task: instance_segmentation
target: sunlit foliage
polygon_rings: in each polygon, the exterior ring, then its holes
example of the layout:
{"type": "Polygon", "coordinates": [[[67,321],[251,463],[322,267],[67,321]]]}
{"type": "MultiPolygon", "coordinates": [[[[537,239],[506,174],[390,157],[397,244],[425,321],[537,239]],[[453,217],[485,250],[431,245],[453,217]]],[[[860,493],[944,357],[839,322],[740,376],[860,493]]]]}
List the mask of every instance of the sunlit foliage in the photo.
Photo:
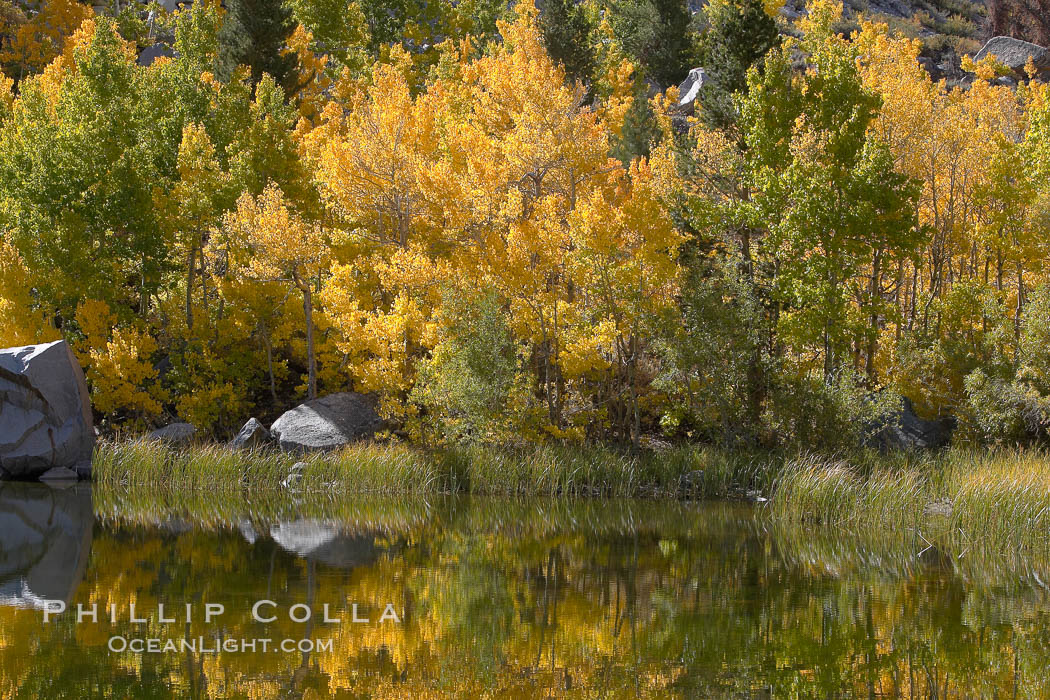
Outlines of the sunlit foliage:
{"type": "Polygon", "coordinates": [[[843,9],[834,0],[814,0],[789,33],[770,3],[718,0],[689,23],[676,1],[555,3],[544,16],[532,4],[294,1],[257,39],[267,56],[231,60],[230,17],[217,3],[194,3],[157,26],[174,33],[175,55],[142,67],[119,22],[53,1],[31,18],[4,12],[7,80],[0,105],[0,221],[3,239],[1,336],[8,344],[65,336],[77,347],[107,422],[143,425],[178,416],[216,433],[229,433],[253,410],[271,416],[302,397],[346,389],[374,394],[393,428],[420,440],[615,440],[639,445],[650,434],[756,444],[856,442],[875,415],[903,394],[924,413],[962,417],[961,439],[1022,440],[1042,436],[1049,417],[1037,346],[1044,315],[1045,234],[1050,223],[1050,96],[1038,79],[1013,88],[993,59],[974,66],[970,86],[934,82],[918,61],[923,45],[870,22],[843,36],[843,9]],[[698,59],[714,79],[700,91],[692,118],[651,85],[674,85],[698,59]],[[21,35],[43,46],[15,56],[21,35]]]}

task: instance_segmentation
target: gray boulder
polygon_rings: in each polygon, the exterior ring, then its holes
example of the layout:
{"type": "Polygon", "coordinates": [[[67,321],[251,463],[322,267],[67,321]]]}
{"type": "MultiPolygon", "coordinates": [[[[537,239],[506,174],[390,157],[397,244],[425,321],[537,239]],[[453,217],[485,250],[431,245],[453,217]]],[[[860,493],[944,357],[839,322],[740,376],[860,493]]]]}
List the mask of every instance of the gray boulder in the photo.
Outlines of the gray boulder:
{"type": "Polygon", "coordinates": [[[42,474],[39,478],[40,482],[48,483],[55,482],[53,483],[76,482],[78,479],[78,473],[65,467],[55,467],[42,474]]]}
{"type": "Polygon", "coordinates": [[[957,421],[952,418],[942,418],[934,420],[926,420],[919,417],[914,411],[911,400],[903,398],[899,409],[891,413],[879,424],[870,426],[867,445],[885,452],[900,450],[935,449],[949,445],[957,421]]]}
{"type": "Polygon", "coordinates": [[[1000,62],[1016,72],[1023,72],[1030,57],[1041,74],[1050,71],[1050,53],[1047,49],[1032,43],[1005,36],[998,36],[990,39],[977,53],[974,57],[974,61],[979,61],[989,55],[995,55],[1000,62]]]}
{"type": "Polygon", "coordinates": [[[334,394],[309,401],[285,413],[274,422],[270,429],[271,434],[278,442],[282,450],[290,451],[329,450],[336,449],[357,440],[372,436],[383,424],[368,398],[358,393],[347,392],[334,394]]]}
{"type": "Polygon", "coordinates": [[[65,340],[52,343],[11,348],[0,350],[0,479],[35,479],[54,467],[65,467],[79,474],[89,476],[95,437],[88,393],[82,370],[65,340]]]}
{"type": "Polygon", "coordinates": [[[136,61],[137,65],[144,67],[150,67],[158,58],[165,57],[174,57],[175,53],[171,47],[161,43],[157,43],[147,47],[139,54],[136,61]]]}
{"type": "Polygon", "coordinates": [[[228,446],[234,449],[251,449],[261,447],[269,443],[271,439],[270,431],[254,417],[249,419],[236,436],[230,442],[228,446]]]}
{"type": "Polygon", "coordinates": [[[701,90],[711,79],[702,67],[691,69],[687,77],[679,86],[679,95],[678,108],[689,114],[694,113],[696,100],[699,96],[701,90]]]}
{"type": "Polygon", "coordinates": [[[298,489],[303,481],[303,472],[308,466],[306,462],[297,462],[290,468],[288,473],[281,483],[281,487],[289,489],[298,489]]]}
{"type": "Polygon", "coordinates": [[[153,431],[146,437],[151,440],[158,440],[173,445],[184,445],[192,442],[197,432],[195,427],[188,423],[173,423],[153,431]]]}

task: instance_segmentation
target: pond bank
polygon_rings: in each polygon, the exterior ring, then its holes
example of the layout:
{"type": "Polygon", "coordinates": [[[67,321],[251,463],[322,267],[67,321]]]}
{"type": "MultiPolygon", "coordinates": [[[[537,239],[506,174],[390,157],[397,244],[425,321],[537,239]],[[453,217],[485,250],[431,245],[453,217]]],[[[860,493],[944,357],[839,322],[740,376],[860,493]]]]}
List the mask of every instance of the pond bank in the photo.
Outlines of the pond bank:
{"type": "Polygon", "coordinates": [[[783,460],[764,452],[735,452],[703,446],[681,446],[658,452],[629,453],[603,447],[545,445],[529,448],[455,447],[434,451],[402,444],[356,443],[337,451],[299,455],[270,450],[233,450],[221,445],[171,446],[159,441],[100,442],[94,454],[93,477],[97,484],[132,487],[224,490],[245,488],[380,494],[415,493],[419,494],[466,493],[477,495],[546,496],[692,499],[745,497],[748,492],[768,493],[783,460]]]}
{"type": "Polygon", "coordinates": [[[513,496],[761,500],[771,521],[779,527],[825,528],[871,532],[917,532],[929,545],[960,553],[978,544],[1032,553],[1050,551],[1050,455],[1042,451],[950,449],[942,452],[879,454],[868,450],[832,457],[801,453],[735,451],[695,445],[676,446],[663,451],[632,454],[601,447],[551,446],[517,449],[470,447],[430,450],[399,444],[358,443],[339,451],[299,456],[273,451],[237,451],[215,445],[176,448],[156,441],[102,442],[96,449],[94,464],[95,489],[145,494],[159,490],[221,494],[282,491],[340,494],[463,494],[513,496]]]}

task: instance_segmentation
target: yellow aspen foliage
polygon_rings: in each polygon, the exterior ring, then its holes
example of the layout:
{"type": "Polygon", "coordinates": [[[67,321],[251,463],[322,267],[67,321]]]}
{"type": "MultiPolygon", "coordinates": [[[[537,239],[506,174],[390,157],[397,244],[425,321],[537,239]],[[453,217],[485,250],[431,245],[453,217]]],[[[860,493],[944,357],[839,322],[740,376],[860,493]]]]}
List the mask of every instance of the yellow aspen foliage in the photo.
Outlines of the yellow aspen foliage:
{"type": "Polygon", "coordinates": [[[865,24],[855,39],[862,49],[861,73],[866,85],[881,95],[882,107],[873,128],[890,147],[899,170],[924,183],[919,205],[921,221],[932,228],[937,265],[947,262],[941,258],[950,249],[965,250],[979,210],[974,202],[979,192],[986,185],[986,165],[994,158],[998,133],[1014,139],[1020,133],[1021,113],[1012,89],[988,83],[989,75],[979,76],[970,89],[948,88],[944,82],[935,83],[917,61],[921,45],[918,41],[890,36],[885,25],[865,24]]]}
{"type": "Polygon", "coordinates": [[[775,18],[779,16],[780,11],[784,6],[784,0],[763,0],[763,9],[770,17],[775,18]]]}
{"type": "Polygon", "coordinates": [[[0,238],[0,346],[6,347],[19,346],[56,340],[60,337],[58,330],[54,328],[44,311],[38,308],[32,297],[32,275],[16,249],[7,241],[0,238]]]}
{"type": "Polygon", "coordinates": [[[419,209],[420,196],[417,180],[419,167],[433,148],[433,114],[414,101],[403,70],[395,65],[378,65],[375,70],[373,86],[366,91],[355,91],[346,107],[348,114],[344,117],[336,104],[329,105],[325,124],[308,137],[308,148],[316,155],[319,180],[326,203],[337,215],[357,228],[355,234],[381,245],[392,244],[405,247],[419,209]]]}
{"type": "Polygon", "coordinates": [[[0,74],[0,114],[5,118],[11,114],[13,107],[15,98],[14,91],[14,81],[6,75],[0,74]]]}
{"type": "Polygon", "coordinates": [[[219,200],[228,186],[230,178],[220,168],[213,145],[204,127],[199,124],[188,124],[183,131],[177,159],[178,181],[169,193],[163,193],[156,197],[158,208],[164,211],[163,221],[182,249],[182,255],[186,262],[186,278],[184,282],[184,317],[188,331],[193,331],[195,314],[194,296],[200,279],[200,297],[206,297],[208,290],[207,271],[204,244],[208,231],[216,225],[220,216],[219,200]]]}
{"type": "Polygon", "coordinates": [[[158,346],[151,334],[134,328],[118,327],[114,316],[106,303],[88,299],[78,304],[76,318],[85,340],[77,346],[77,354],[86,367],[86,375],[91,387],[92,403],[97,410],[106,414],[129,415],[139,420],[149,420],[161,413],[160,393],[154,385],[157,374],[150,359],[158,346]]]}
{"type": "Polygon", "coordinates": [[[41,71],[57,56],[62,53],[66,40],[87,20],[94,16],[92,8],[73,0],[46,0],[37,15],[27,22],[16,27],[5,27],[4,34],[8,35],[0,49],[0,62],[10,67],[13,73],[10,77],[19,80],[41,71]]]}
{"type": "Polygon", "coordinates": [[[411,409],[399,400],[413,387],[413,357],[432,336],[427,317],[439,301],[438,291],[442,280],[450,279],[450,271],[417,250],[397,249],[389,258],[373,257],[346,265],[336,265],[321,297],[328,317],[337,331],[335,345],[352,364],[357,390],[380,393],[382,410],[388,416],[402,416],[411,409]],[[371,311],[375,299],[368,291],[388,290],[396,295],[382,312],[371,311]],[[362,275],[361,269],[369,269],[375,277],[369,280],[362,275]]]}
{"type": "Polygon", "coordinates": [[[330,57],[326,55],[318,55],[312,50],[313,36],[301,23],[289,38],[286,52],[294,54],[297,60],[298,84],[302,86],[297,96],[300,115],[310,123],[318,123],[327,101],[326,92],[332,87],[333,81],[326,71],[330,57]]]}
{"type": "Polygon", "coordinates": [[[212,427],[221,426],[227,430],[235,429],[236,422],[241,420],[249,407],[245,400],[243,388],[236,387],[232,381],[209,382],[177,397],[176,410],[180,417],[196,426],[212,427]],[[234,423],[225,422],[224,417],[231,417],[234,423]]]}
{"type": "Polygon", "coordinates": [[[343,110],[330,105],[324,124],[307,136],[325,201],[340,222],[339,245],[345,253],[324,288],[323,302],[358,389],[380,392],[384,413],[403,416],[415,410],[405,399],[414,387],[417,364],[435,350],[438,354],[428,366],[452,366],[434,321],[446,290],[488,289],[495,294],[515,338],[531,347],[526,360],[540,379],[545,429],[551,435],[578,437],[591,400],[586,379],[615,367],[617,394],[636,409],[635,372],[647,334],[641,316],[672,302],[677,278],[675,251],[680,241],[660,200],[650,166],[638,162],[627,170],[608,150],[631,97],[631,66],[622,63],[613,73],[607,102],[596,108],[586,106],[581,88],[566,83],[564,70],[548,57],[536,26],[536,10],[529,4],[518,7],[517,21],[498,23],[503,42],[481,56],[467,49],[446,51],[441,68],[418,97],[398,66],[377,66],[372,85],[349,93],[343,110]]]}
{"type": "Polygon", "coordinates": [[[952,305],[972,306],[994,298],[1012,317],[1018,334],[1023,300],[1036,281],[1023,272],[1040,269],[1042,252],[1033,244],[1039,235],[1034,215],[1035,193],[1021,148],[1026,126],[1023,92],[994,82],[1001,72],[993,60],[967,64],[977,75],[969,89],[951,88],[944,81],[934,82],[917,60],[922,47],[920,41],[891,36],[885,25],[865,23],[854,38],[861,50],[859,65],[863,81],[881,97],[881,108],[872,128],[890,148],[897,169],[922,183],[916,213],[930,237],[922,258],[902,261],[893,274],[902,282],[898,302],[900,324],[924,337],[917,345],[907,338],[883,359],[882,370],[898,388],[930,412],[948,411],[961,398],[964,374],[972,369],[973,359],[964,359],[967,352],[979,356],[986,351],[964,343],[953,349],[962,331],[954,322],[979,324],[965,332],[968,338],[986,337],[987,324],[981,313],[964,312],[952,305]]]}
{"type": "Polygon", "coordinates": [[[329,251],[324,234],[319,225],[305,220],[291,209],[290,204],[278,187],[272,183],[256,198],[246,193],[237,201],[237,209],[226,216],[225,227],[229,235],[248,253],[243,275],[260,282],[281,282],[302,295],[308,362],[307,389],[311,399],[317,396],[316,358],[314,340],[313,299],[322,271],[326,269],[329,251]]]}

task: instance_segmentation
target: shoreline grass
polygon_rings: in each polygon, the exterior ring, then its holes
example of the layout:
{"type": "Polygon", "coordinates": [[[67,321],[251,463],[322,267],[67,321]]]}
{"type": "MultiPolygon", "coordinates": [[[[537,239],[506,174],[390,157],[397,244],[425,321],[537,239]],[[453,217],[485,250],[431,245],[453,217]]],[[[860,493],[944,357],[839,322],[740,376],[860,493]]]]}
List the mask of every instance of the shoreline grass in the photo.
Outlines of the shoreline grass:
{"type": "Polygon", "coordinates": [[[957,448],[938,453],[919,455],[882,462],[859,459],[805,456],[787,463],[776,480],[768,513],[775,526],[868,533],[896,534],[909,533],[927,549],[959,557],[981,550],[1011,552],[1014,556],[1044,558],[1050,554],[1050,453],[1041,450],[973,449],[957,448]]]}
{"type": "Polygon", "coordinates": [[[749,490],[769,491],[776,473],[777,460],[764,453],[730,452],[702,446],[679,447],[656,453],[630,453],[602,447],[544,445],[531,448],[457,447],[435,451],[401,444],[357,443],[338,451],[300,455],[269,450],[235,451],[220,445],[197,445],[181,448],[156,441],[138,440],[100,443],[95,449],[93,480],[104,487],[206,490],[281,489],[296,463],[305,463],[296,476],[295,490],[372,494],[449,494],[631,498],[636,497],[690,499],[741,497],[749,490]]]}
{"type": "Polygon", "coordinates": [[[160,442],[139,441],[99,443],[94,462],[95,488],[113,493],[208,492],[217,496],[285,491],[323,493],[329,499],[346,495],[451,494],[528,497],[641,498],[688,500],[744,498],[755,491],[770,499],[761,512],[771,526],[782,530],[878,533],[885,537],[907,535],[924,546],[959,556],[978,549],[1008,550],[1019,556],[1050,554],[1050,453],[1039,450],[970,450],[957,448],[941,452],[886,455],[865,451],[830,457],[812,454],[732,451],[690,444],[657,452],[629,453],[605,447],[544,445],[526,449],[467,447],[431,450],[401,444],[357,443],[337,452],[297,455],[268,450],[237,452],[215,444],[175,448],[160,442]],[[285,482],[295,463],[305,462],[291,488],[285,482]]]}

